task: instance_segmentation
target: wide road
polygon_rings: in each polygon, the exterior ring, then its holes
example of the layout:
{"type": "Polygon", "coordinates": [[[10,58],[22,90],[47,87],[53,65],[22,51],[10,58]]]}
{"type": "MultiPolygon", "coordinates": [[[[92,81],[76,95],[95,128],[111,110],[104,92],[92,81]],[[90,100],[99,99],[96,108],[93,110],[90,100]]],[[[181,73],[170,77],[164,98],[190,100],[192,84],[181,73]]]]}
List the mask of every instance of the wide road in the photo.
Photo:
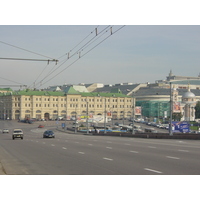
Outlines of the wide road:
{"type": "Polygon", "coordinates": [[[0,129],[9,128],[10,134],[3,134],[0,130],[0,161],[4,168],[7,174],[54,175],[180,175],[200,175],[200,140],[194,140],[150,139],[130,138],[103,136],[97,136],[78,134],[70,134],[55,130],[56,139],[42,138],[42,133],[47,129],[56,129],[56,123],[48,124],[43,128],[39,129],[37,123],[31,125],[10,121],[0,121],[0,129]],[[24,140],[18,139],[12,140],[11,133],[14,128],[22,128],[24,132],[24,140]]]}

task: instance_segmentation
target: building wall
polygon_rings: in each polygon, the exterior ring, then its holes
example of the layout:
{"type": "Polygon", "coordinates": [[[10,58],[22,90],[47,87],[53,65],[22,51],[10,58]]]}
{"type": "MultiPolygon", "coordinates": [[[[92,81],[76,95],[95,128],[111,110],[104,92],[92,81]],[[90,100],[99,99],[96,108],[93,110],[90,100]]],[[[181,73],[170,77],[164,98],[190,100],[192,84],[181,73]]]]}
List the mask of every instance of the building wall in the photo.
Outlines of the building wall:
{"type": "Polygon", "coordinates": [[[116,118],[120,118],[122,112],[126,118],[130,114],[132,110],[132,98],[128,97],[97,97],[99,96],[86,97],[79,95],[54,96],[49,96],[45,95],[41,96],[31,95],[6,95],[4,96],[0,96],[0,115],[3,120],[5,112],[5,117],[11,119],[15,119],[15,120],[19,119],[32,118],[42,119],[46,118],[51,119],[55,119],[58,117],[64,117],[68,116],[68,118],[77,115],[85,115],[87,112],[87,106],[88,108],[88,113],[92,113],[97,116],[98,114],[103,115],[105,111],[115,113],[116,118]]]}

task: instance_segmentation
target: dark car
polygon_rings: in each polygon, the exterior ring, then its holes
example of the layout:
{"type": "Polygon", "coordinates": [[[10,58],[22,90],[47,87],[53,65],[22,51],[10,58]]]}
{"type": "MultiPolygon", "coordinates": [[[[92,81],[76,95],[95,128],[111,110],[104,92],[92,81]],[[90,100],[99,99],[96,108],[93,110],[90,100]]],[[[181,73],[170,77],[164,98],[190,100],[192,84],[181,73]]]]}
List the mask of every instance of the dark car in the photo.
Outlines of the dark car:
{"type": "Polygon", "coordinates": [[[53,131],[49,130],[45,131],[43,134],[43,138],[55,138],[55,135],[53,131]]]}

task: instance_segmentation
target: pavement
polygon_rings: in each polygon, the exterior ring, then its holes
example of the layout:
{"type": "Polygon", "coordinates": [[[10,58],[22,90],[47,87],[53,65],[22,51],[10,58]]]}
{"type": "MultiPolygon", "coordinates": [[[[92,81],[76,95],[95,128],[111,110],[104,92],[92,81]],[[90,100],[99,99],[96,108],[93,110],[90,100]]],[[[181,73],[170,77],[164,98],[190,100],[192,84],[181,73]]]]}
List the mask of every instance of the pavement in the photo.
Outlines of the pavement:
{"type": "Polygon", "coordinates": [[[6,175],[2,165],[0,161],[0,175],[6,175]]]}

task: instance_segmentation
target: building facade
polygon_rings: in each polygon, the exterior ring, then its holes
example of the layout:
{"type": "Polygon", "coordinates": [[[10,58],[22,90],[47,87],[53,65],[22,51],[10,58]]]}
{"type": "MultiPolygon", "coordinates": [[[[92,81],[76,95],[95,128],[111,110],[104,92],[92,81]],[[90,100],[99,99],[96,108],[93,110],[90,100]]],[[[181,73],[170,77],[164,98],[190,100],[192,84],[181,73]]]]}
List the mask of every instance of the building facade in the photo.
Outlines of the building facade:
{"type": "Polygon", "coordinates": [[[132,111],[133,99],[129,96],[118,93],[82,93],[78,92],[73,89],[68,89],[67,93],[61,92],[39,91],[33,91],[27,90],[0,94],[0,115],[1,119],[12,119],[16,120],[21,119],[29,119],[33,118],[40,119],[53,120],[59,118],[67,118],[69,119],[73,117],[89,115],[104,115],[106,112],[106,115],[114,118],[127,117],[131,117],[132,111]]]}

